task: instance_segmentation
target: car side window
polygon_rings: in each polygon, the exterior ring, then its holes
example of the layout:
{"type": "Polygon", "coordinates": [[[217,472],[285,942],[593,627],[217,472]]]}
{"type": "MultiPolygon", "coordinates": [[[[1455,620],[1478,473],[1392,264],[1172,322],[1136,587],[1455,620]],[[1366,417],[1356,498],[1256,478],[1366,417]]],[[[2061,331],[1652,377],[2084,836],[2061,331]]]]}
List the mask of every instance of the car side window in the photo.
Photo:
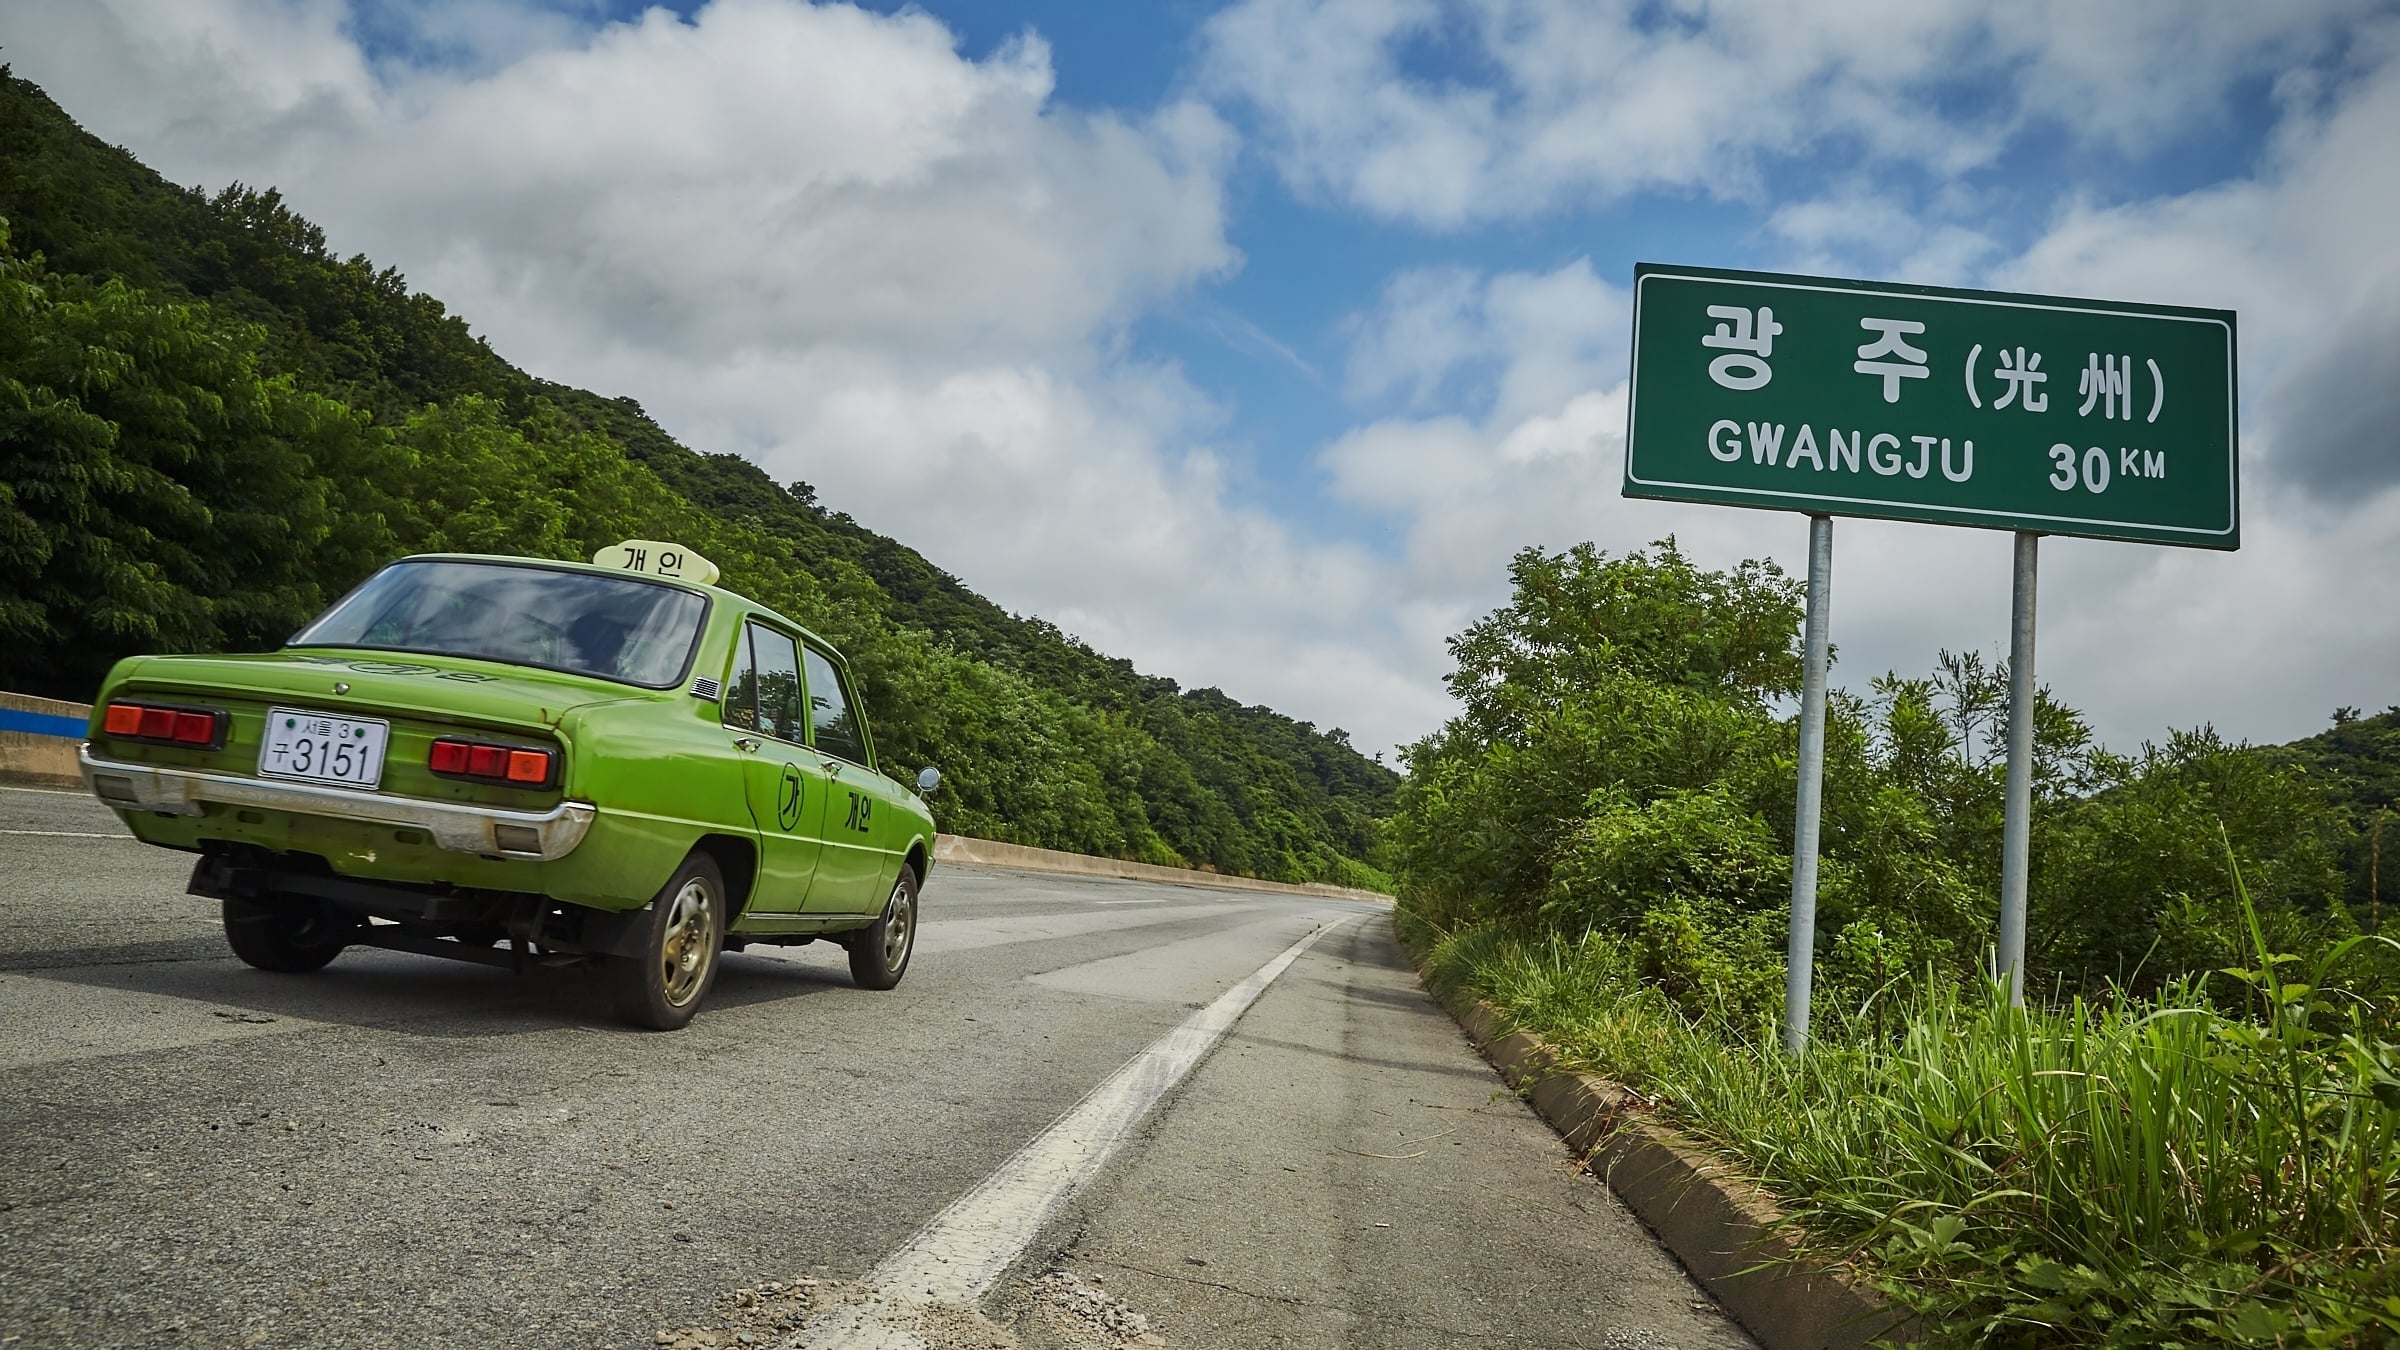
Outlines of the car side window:
{"type": "Polygon", "coordinates": [[[750,627],[750,640],[756,670],[758,729],[766,735],[797,743],[804,739],[801,721],[798,714],[801,701],[800,671],[795,640],[790,636],[753,623],[750,627]]]}
{"type": "Polygon", "coordinates": [[[813,647],[805,650],[810,712],[816,746],[820,751],[838,756],[861,765],[868,765],[868,756],[848,691],[832,661],[813,647]]]}
{"type": "Polygon", "coordinates": [[[759,729],[757,706],[757,677],[751,642],[752,627],[746,625],[737,636],[734,668],[731,679],[725,691],[722,707],[722,720],[726,726],[753,733],[759,729]]]}

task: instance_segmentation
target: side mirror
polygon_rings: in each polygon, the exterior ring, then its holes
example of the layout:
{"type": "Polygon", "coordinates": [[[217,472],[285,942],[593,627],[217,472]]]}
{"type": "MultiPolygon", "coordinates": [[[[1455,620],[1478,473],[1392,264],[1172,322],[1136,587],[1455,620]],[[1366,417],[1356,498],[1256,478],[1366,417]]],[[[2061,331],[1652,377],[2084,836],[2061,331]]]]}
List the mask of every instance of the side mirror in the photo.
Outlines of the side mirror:
{"type": "Polygon", "coordinates": [[[927,766],[920,770],[916,778],[917,791],[922,795],[930,796],[937,788],[941,780],[941,774],[937,767],[927,766]]]}

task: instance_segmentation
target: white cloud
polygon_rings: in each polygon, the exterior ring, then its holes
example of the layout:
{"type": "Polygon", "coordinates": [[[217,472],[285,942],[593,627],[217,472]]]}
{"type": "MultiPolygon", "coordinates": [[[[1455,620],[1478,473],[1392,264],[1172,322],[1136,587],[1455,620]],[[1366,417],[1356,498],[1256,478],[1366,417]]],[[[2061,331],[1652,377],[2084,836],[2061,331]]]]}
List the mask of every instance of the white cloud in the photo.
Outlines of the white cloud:
{"type": "Polygon", "coordinates": [[[1999,244],[1983,232],[1960,224],[1931,221],[1896,198],[1860,184],[1843,193],[1781,204],[1770,213],[1764,228],[1793,251],[1777,263],[1782,269],[1816,275],[1855,275],[1869,271],[1885,279],[1923,285],[1966,286],[1999,250],[1999,244]]]}
{"type": "MultiPolygon", "coordinates": [[[[2329,105],[2294,111],[2256,177],[2121,208],[2072,207],[2023,255],[1961,270],[1969,284],[2235,308],[2242,326],[2242,388],[2255,391],[2244,416],[2245,543],[2234,555],[2073,539],[2044,541],[2039,671],[2062,699],[2091,713],[2104,739],[2122,748],[2203,721],[2260,741],[2308,734],[2339,703],[2380,708],[2400,698],[2400,631],[2385,621],[2400,560],[2400,391],[2400,257],[2388,247],[2389,221],[2400,218],[2400,169],[2388,152],[2400,124],[2400,44],[2372,30],[2357,35],[2357,51],[2378,58],[2329,105]]],[[[1344,435],[1323,456],[1343,498],[1406,523],[1406,593],[1441,633],[1505,598],[1500,564],[1528,542],[1555,549],[1586,538],[1619,553],[1670,533],[1711,566],[1766,555],[1801,573],[1806,532],[1798,515],[1622,499],[1624,371],[1607,339],[1625,331],[1625,297],[1580,265],[1545,274],[1445,270],[1404,275],[1355,326],[1352,385],[1371,397],[1474,378],[1470,416],[1410,406],[1344,435]],[[1590,330],[1526,328],[1500,314],[1590,314],[1590,330]]],[[[1838,681],[1859,688],[1882,670],[1926,671],[1938,648],[2006,649],[2010,540],[2002,533],[1847,519],[1838,524],[1833,599],[1838,681]]],[[[1899,236],[1903,253],[1929,236],[1911,216],[1866,197],[1837,197],[1784,208],[1768,228],[1801,248],[1899,236]]],[[[1420,656],[1422,678],[1439,676],[1441,661],[1420,656]]]]}
{"type": "Polygon", "coordinates": [[[1488,359],[1487,336],[1472,308],[1480,305],[1484,278],[1465,266],[1408,270],[1389,279],[1376,312],[1347,322],[1352,339],[1344,386],[1353,399],[1370,400],[1404,390],[1413,405],[1431,403],[1462,366],[1488,359]]]}
{"type": "Polygon", "coordinates": [[[1604,386],[1623,375],[1631,310],[1624,292],[1601,281],[1585,258],[1545,275],[1506,273],[1489,279],[1462,266],[1413,269],[1390,278],[1376,307],[1344,324],[1352,343],[1344,382],[1352,397],[1366,402],[1405,392],[1409,404],[1421,406],[1473,376],[1482,378],[1479,401],[1489,401],[1492,417],[1507,417],[1553,406],[1583,390],[1604,386]]]}
{"type": "Polygon", "coordinates": [[[372,25],[376,35],[396,47],[379,62],[398,74],[413,66],[439,66],[479,74],[499,70],[532,53],[573,44],[584,25],[582,16],[600,9],[596,0],[533,0],[529,3],[494,3],[490,0],[375,0],[371,8],[355,12],[355,26],[372,25]]]}
{"type": "Polygon", "coordinates": [[[162,0],[31,0],[17,24],[38,37],[15,45],[19,70],[57,89],[100,136],[128,144],[177,181],[272,180],[340,246],[401,264],[417,284],[462,306],[507,350],[539,363],[613,343],[711,353],[843,342],[953,358],[1081,347],[1100,328],[1238,260],[1223,238],[1219,176],[1231,141],[1210,112],[1174,104],[1140,124],[1052,107],[1048,50],[1030,35],[978,62],[961,58],[947,29],[920,12],[892,18],[783,0],[717,0],[688,24],[659,9],[474,76],[400,69],[375,75],[347,36],[340,4],[162,0]]]}
{"type": "Polygon", "coordinates": [[[2240,80],[2324,55],[2352,17],[2375,10],[2373,0],[2196,7],[2173,0],[2095,6],[2075,0],[1937,5],[1880,0],[1243,0],[1207,25],[1207,85],[1252,109],[1287,182],[1381,215],[1442,229],[1615,200],[1653,189],[1747,199],[1758,194],[1764,165],[1825,146],[1947,178],[1989,164],[2019,129],[2038,124],[2080,143],[2131,153],[2225,116],[2227,91],[2240,80]],[[1425,71],[1416,57],[1435,46],[1457,58],[1455,70],[1425,71]]]}
{"type": "MultiPolygon", "coordinates": [[[[1628,301],[1606,258],[1535,271],[1430,265],[1396,275],[1349,321],[1343,383],[1364,417],[1318,458],[1339,503],[1392,524],[1394,557],[1317,537],[1300,505],[1271,513],[1216,438],[1224,410],[1129,346],[1128,322],[1240,265],[1224,217],[1234,133],[1209,109],[1172,100],[1145,116],[1083,113],[1053,98],[1049,52],[1031,35],[969,60],[935,19],[775,0],[718,0],[689,23],[658,12],[595,32],[558,30],[544,11],[426,1],[397,11],[427,49],[468,56],[439,72],[363,57],[335,0],[14,0],[0,41],[86,124],[182,181],[276,183],[344,249],[396,264],[539,374],[638,398],[689,444],[750,455],[1018,609],[1039,613],[1144,667],[1350,730],[1367,749],[1415,737],[1443,716],[1444,638],[1505,596],[1504,562],[1525,543],[1633,548],[1670,532],[1714,565],[1767,553],[1796,566],[1806,530],[1790,515],[1626,501],[1620,494],[1628,301]]],[[[2358,398],[2400,386],[2400,266],[2385,241],[2400,212],[2400,70],[2389,29],[2342,23],[2345,6],[1797,5],[1245,0],[1209,23],[1197,89],[1244,101],[1290,183],[1369,213],[1442,229],[1655,193],[1760,196],[1760,239],[1789,248],[1793,266],[1864,263],[1901,278],[2236,307],[2243,318],[2247,547],[2232,557],[2061,539],[2044,544],[2043,674],[2120,744],[2205,719],[2257,738],[2305,733],[2334,705],[2392,702],[2400,632],[2374,621],[2400,557],[2389,418],[2358,398]],[[2074,199],[2015,257],[1978,223],[1987,203],[1956,180],[2037,122],[2081,146],[2136,154],[2224,116],[2231,86],[2311,62],[2278,80],[2279,132],[2250,176],[2162,200],[2074,199]],[[1858,164],[1802,202],[1766,198],[1768,173],[1829,145],[1853,148],[1858,164]],[[1413,76],[1416,42],[1467,54],[1450,77],[1413,76]],[[1995,94],[1981,103],[1930,95],[1958,71],[1995,94]]],[[[1843,680],[1927,667],[1936,647],[1995,647],[2006,631],[2008,538],[1991,532],[1843,521],[1834,611],[1843,680]]]]}
{"type": "MultiPolygon", "coordinates": [[[[2171,198],[2108,208],[2074,206],[2026,254],[1990,272],[1993,284],[2019,289],[2213,306],[2238,310],[2245,390],[2250,391],[2256,431],[2245,463],[2294,482],[2315,481],[2329,465],[2348,466],[2348,487],[2400,481],[2400,456],[2387,436],[2379,454],[2328,439],[2347,414],[2388,401],[2400,378],[2400,345],[2389,317],[2400,298],[2400,255],[2391,250],[2391,220],[2400,219],[2400,173],[2390,149],[2400,129],[2400,21],[2360,32],[2353,48],[2367,68],[2331,105],[2295,108],[2278,130],[2273,151],[2256,176],[2171,198]]],[[[2376,417],[2351,423],[2371,432],[2376,417]]]]}
{"type": "MultiPolygon", "coordinates": [[[[1120,327],[1147,307],[1239,263],[1224,236],[1221,180],[1232,140],[1212,112],[1181,102],[1136,120],[1057,107],[1046,46],[1030,35],[970,61],[936,19],[776,0],[717,0],[688,23],[661,12],[546,45],[538,18],[487,26],[528,49],[455,72],[371,67],[348,37],[339,4],[56,0],[27,9],[12,55],[92,127],[182,180],[274,182],[344,250],[363,250],[464,311],[503,353],[543,375],[635,397],[690,444],[742,453],[916,547],[1006,605],[1035,612],[1138,664],[1332,725],[1368,708],[1362,744],[1401,739],[1439,719],[1439,695],[1393,674],[1373,559],[1247,506],[1205,440],[1219,414],[1176,376],[1125,357],[1120,327]],[[277,53],[272,79],[257,77],[252,51],[277,53]]],[[[455,27],[438,27],[424,42],[455,49],[455,27]]],[[[449,25],[455,8],[420,6],[449,25]]]]}
{"type": "Polygon", "coordinates": [[[0,38],[17,73],[46,86],[94,133],[113,143],[136,145],[152,167],[176,182],[224,181],[228,165],[254,176],[272,149],[329,127],[350,128],[370,109],[372,82],[361,54],[343,31],[347,8],[336,0],[192,0],[125,9],[60,0],[29,0],[12,6],[0,38]]]}

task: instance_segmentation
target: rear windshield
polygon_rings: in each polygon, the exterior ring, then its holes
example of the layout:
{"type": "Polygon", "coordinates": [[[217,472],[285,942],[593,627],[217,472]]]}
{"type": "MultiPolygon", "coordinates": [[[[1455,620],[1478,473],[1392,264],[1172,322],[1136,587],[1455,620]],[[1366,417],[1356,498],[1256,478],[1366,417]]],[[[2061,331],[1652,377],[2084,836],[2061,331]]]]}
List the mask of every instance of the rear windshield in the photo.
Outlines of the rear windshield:
{"type": "Polygon", "coordinates": [[[292,647],[345,647],[476,658],[578,673],[654,688],[679,682],[698,637],[706,599],[682,588],[629,578],[498,563],[426,561],[394,563],[371,578],[293,638],[292,647]]]}

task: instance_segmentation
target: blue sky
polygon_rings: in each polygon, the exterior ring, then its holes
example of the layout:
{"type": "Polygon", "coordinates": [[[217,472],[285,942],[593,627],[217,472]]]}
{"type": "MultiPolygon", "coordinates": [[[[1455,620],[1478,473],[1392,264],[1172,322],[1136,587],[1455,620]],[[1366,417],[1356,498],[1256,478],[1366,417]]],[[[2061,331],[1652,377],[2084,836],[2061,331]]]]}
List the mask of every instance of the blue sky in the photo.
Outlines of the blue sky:
{"type": "MultiPolygon", "coordinates": [[[[183,182],[275,182],[342,247],[396,265],[535,372],[639,399],[690,445],[745,454],[922,551],[1011,609],[1039,614],[1148,669],[1350,730],[1370,749],[1421,736],[1445,715],[1443,637],[1504,598],[1508,555],[1588,539],[1619,551],[1671,532],[1713,565],[1764,553],[1796,566],[1804,527],[1787,515],[1627,502],[1619,496],[1628,284],[1636,261],[1801,271],[2235,308],[2243,325],[2245,550],[2229,558],[2070,540],[2045,546],[2043,676],[2120,747],[2203,721],[2258,739],[2305,734],[2335,705],[2400,702],[2400,645],[2379,582],[2400,559],[2399,312],[2400,6],[2342,0],[2251,6],[1858,0],[1272,0],[830,6],[799,0],[714,0],[661,10],[604,0],[15,0],[0,25],[11,59],[89,126],[183,182]]],[[[1846,521],[1837,548],[1837,680],[1927,668],[1941,647],[1995,649],[2005,631],[2007,538],[1986,532],[1846,521]]]]}
{"type": "MultiPolygon", "coordinates": [[[[1707,259],[1719,266],[1771,268],[1788,264],[1788,248],[1763,232],[1764,206],[1807,192],[1809,182],[1866,170],[1853,147],[1837,145],[1771,168],[1759,200],[1718,202],[1683,193],[1553,212],[1476,229],[1430,231],[1359,216],[1291,192],[1261,155],[1245,154],[1227,177],[1233,208],[1227,236],[1245,258],[1240,270],[1144,317],[1132,331],[1137,347],[1178,364],[1228,415],[1226,439],[1242,453],[1260,498],[1288,510],[1298,507],[1375,547],[1390,545],[1390,523],[1328,495],[1311,452],[1379,402],[1342,397],[1343,321],[1369,304],[1385,280],[1406,268],[1551,269],[1588,257],[1605,281],[1627,286],[1634,261],[1707,259]]],[[[2274,122],[2269,74],[2229,81],[2213,105],[2141,153],[2083,146],[2057,126],[2032,125],[1970,183],[1992,194],[1980,228],[2019,248],[2037,238],[2066,189],[2105,205],[2191,191],[2235,176],[2256,159],[2274,122]]],[[[1213,6],[1196,3],[1124,5],[994,3],[916,4],[868,5],[887,14],[914,7],[942,18],[967,56],[982,59],[1005,42],[1031,32],[1050,45],[1061,103],[1138,111],[1188,88],[1213,6]]],[[[1435,85],[1487,76],[1484,62],[1454,27],[1414,35],[1396,56],[1406,77],[1435,85]]],[[[1983,77],[1935,91],[1961,117],[1992,111],[2008,97],[2005,79],[1983,77]]],[[[1918,196],[1937,188],[1922,176],[1892,172],[1878,186],[1918,196]]],[[[1254,135],[1257,121],[1236,105],[1225,114],[1254,135]]],[[[1452,393],[1472,404],[1477,385],[1467,378],[1452,393]]]]}
{"type": "MultiPolygon", "coordinates": [[[[1226,415],[1224,442],[1241,460],[1249,488],[1270,505],[1304,509],[1367,544],[1388,544],[1387,524],[1325,494],[1310,452],[1348,426],[1360,403],[1342,396],[1343,321],[1368,303],[1386,279],[1403,269],[1442,266],[1549,270],[1586,257],[1611,284],[1628,285],[1633,261],[1709,259],[1714,265],[1769,268],[1784,264],[1786,248],[1762,234],[1763,206],[1807,191],[1809,181],[1864,170],[1854,146],[1835,146],[1773,166],[1758,201],[1711,201],[1685,193],[1548,213],[1476,229],[1430,231],[1360,216],[1293,193],[1260,154],[1242,155],[1227,176],[1228,238],[1245,260],[1238,270],[1142,315],[1130,331],[1136,349],[1177,365],[1226,415]]],[[[930,12],[953,34],[961,56],[977,61],[1030,34],[1049,46],[1058,104],[1137,113],[1190,90],[1215,6],[1183,0],[1153,4],[906,2],[862,5],[881,14],[930,12]]],[[[2271,76],[2259,73],[2227,84],[2217,103],[2139,155],[2082,146],[2056,126],[2033,125],[1970,182],[1992,194],[1981,228],[2019,247],[2038,234],[2067,184],[2105,204],[2193,190],[2235,174],[2255,158],[2272,123],[2271,76]]],[[[348,27],[369,60],[460,70],[481,65],[472,52],[424,43],[407,9],[362,5],[350,11],[348,27]]],[[[1394,56],[1408,79],[1436,85],[1487,78],[1492,72],[1453,18],[1408,37],[1394,56]]],[[[587,32],[660,8],[689,20],[707,7],[699,0],[657,6],[608,0],[547,7],[587,32]]],[[[1991,114],[2009,97],[2004,78],[1958,80],[1933,92],[1953,116],[1991,114]]],[[[1880,187],[1920,195],[1937,185],[1895,172],[1880,187]]],[[[1222,111],[1250,134],[1257,120],[1236,104],[1222,111]]],[[[1472,399],[1471,379],[1456,392],[1472,399]]]]}

